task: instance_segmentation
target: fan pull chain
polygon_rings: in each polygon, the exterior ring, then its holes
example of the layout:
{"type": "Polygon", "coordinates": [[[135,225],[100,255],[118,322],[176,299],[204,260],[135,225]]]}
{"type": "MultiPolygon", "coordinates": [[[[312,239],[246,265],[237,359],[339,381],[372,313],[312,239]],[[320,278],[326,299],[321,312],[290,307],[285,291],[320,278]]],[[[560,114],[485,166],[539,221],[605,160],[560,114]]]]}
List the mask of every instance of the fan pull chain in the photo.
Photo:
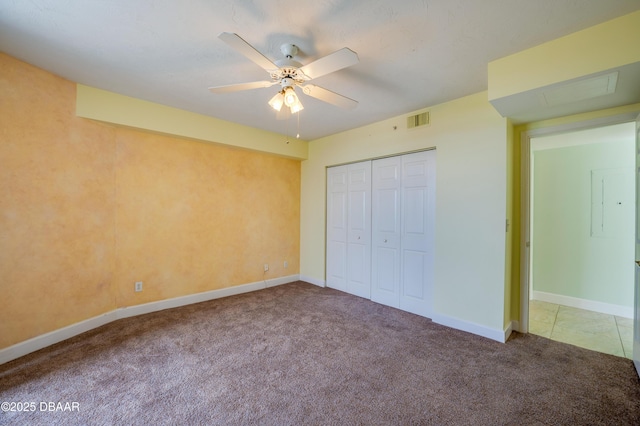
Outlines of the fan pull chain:
{"type": "Polygon", "coordinates": [[[291,124],[290,123],[290,119],[286,119],[288,120],[285,120],[285,126],[286,144],[289,144],[290,142],[289,137],[291,124]]]}

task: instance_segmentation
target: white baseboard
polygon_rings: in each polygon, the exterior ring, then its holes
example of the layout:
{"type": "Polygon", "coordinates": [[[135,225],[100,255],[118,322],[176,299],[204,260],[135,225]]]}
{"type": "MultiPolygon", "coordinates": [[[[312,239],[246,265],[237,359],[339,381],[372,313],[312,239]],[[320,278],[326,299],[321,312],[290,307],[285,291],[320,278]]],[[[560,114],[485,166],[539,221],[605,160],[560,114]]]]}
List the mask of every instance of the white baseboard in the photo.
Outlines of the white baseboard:
{"type": "Polygon", "coordinates": [[[41,349],[122,318],[126,318],[163,310],[230,296],[250,292],[288,283],[298,281],[300,275],[291,275],[278,278],[199,293],[128,307],[119,308],[109,312],[30,339],[0,350],[0,365],[41,349]]]}
{"type": "Polygon", "coordinates": [[[532,291],[532,300],[542,301],[591,311],[628,318],[633,318],[633,307],[629,307],[620,305],[616,305],[602,302],[556,294],[538,291],[532,291]]]}
{"type": "Polygon", "coordinates": [[[0,350],[0,365],[54,344],[109,323],[118,319],[115,310],[104,314],[43,334],[0,350]]]}
{"type": "Polygon", "coordinates": [[[503,342],[506,342],[514,330],[514,322],[512,321],[510,321],[507,325],[503,331],[503,342]]]}
{"type": "Polygon", "coordinates": [[[485,326],[459,319],[439,314],[434,314],[432,320],[436,323],[449,327],[474,334],[494,340],[503,343],[505,343],[511,332],[511,325],[504,330],[490,328],[485,326]]]}
{"type": "Polygon", "coordinates": [[[296,275],[293,275],[266,280],[267,284],[267,288],[285,284],[301,280],[299,274],[294,274],[296,275]]]}
{"type": "Polygon", "coordinates": [[[308,276],[302,275],[301,274],[299,280],[304,281],[313,284],[320,287],[326,287],[326,284],[324,280],[319,279],[308,276]]]}

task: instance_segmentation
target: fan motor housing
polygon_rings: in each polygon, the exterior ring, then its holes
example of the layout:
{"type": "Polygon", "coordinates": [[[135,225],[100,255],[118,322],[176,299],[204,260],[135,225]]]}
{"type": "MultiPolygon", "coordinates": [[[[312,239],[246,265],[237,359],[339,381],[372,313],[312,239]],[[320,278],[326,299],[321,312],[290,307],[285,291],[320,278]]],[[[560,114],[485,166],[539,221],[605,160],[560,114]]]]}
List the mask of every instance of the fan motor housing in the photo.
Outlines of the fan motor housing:
{"type": "Polygon", "coordinates": [[[285,77],[280,80],[280,84],[283,89],[287,87],[291,87],[295,85],[295,83],[296,83],[294,79],[287,77],[285,77]]]}
{"type": "Polygon", "coordinates": [[[288,78],[292,79],[296,81],[302,81],[306,80],[304,75],[297,70],[303,65],[298,62],[288,59],[276,61],[276,65],[280,68],[270,74],[272,78],[277,81],[288,78]]]}

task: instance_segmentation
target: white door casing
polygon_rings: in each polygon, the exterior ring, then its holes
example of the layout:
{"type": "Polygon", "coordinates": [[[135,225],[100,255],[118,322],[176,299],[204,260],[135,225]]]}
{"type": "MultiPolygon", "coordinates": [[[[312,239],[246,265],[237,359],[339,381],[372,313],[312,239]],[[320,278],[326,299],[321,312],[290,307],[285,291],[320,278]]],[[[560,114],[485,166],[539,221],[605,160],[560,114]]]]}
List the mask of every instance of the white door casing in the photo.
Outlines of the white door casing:
{"type": "Polygon", "coordinates": [[[520,273],[520,310],[519,321],[514,324],[514,329],[522,333],[529,333],[529,302],[531,294],[531,279],[530,275],[531,267],[531,249],[530,245],[532,216],[531,212],[532,198],[531,177],[532,161],[530,140],[535,137],[540,137],[563,133],[572,132],[608,126],[637,120],[635,112],[626,112],[620,114],[581,121],[562,124],[555,126],[539,128],[522,132],[520,136],[521,144],[521,160],[520,181],[521,199],[520,208],[521,212],[520,245],[520,263],[519,267],[520,273]]]}
{"type": "Polygon", "coordinates": [[[635,241],[635,262],[634,307],[633,340],[633,361],[638,375],[640,375],[640,114],[636,119],[636,133],[635,137],[636,141],[636,163],[635,167],[636,177],[636,218],[635,241]]]}

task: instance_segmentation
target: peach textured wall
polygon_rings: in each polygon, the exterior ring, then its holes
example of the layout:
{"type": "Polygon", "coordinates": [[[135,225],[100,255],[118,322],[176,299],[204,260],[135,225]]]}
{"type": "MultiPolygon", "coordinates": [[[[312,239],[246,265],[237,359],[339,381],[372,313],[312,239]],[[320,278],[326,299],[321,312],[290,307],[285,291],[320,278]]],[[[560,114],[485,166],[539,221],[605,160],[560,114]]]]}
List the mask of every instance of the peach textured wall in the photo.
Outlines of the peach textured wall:
{"type": "Polygon", "coordinates": [[[74,84],[0,54],[0,291],[2,298],[0,313],[0,348],[88,318],[113,309],[112,285],[113,281],[115,200],[114,175],[115,150],[113,142],[115,130],[74,117],[74,84]]]}
{"type": "Polygon", "coordinates": [[[0,349],[60,328],[122,307],[299,273],[300,162],[271,155],[105,125],[75,116],[75,84],[0,53],[0,275],[0,291],[4,300],[0,315],[0,349]],[[134,281],[144,281],[144,292],[133,291],[134,281]],[[270,271],[264,274],[262,264],[270,263],[270,271]],[[290,267],[283,269],[285,259],[290,267]]]}
{"type": "Polygon", "coordinates": [[[124,129],[119,129],[116,138],[116,191],[117,195],[116,218],[117,227],[115,280],[119,307],[168,298],[298,273],[299,237],[300,162],[262,154],[124,129]],[[144,281],[144,292],[133,292],[134,281],[144,281]],[[265,263],[271,266],[266,276],[262,268],[265,263]],[[287,271],[282,267],[285,260],[290,263],[287,271]]]}

